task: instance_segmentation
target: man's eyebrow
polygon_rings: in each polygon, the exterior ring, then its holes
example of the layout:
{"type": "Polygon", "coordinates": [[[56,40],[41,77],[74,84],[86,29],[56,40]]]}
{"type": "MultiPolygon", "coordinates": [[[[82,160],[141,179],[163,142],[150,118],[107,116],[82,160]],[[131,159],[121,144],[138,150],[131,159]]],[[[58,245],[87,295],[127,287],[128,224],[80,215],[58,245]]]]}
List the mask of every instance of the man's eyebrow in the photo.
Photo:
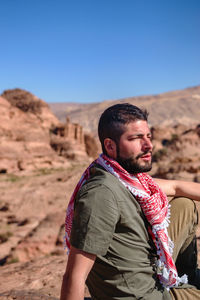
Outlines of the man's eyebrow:
{"type": "Polygon", "coordinates": [[[133,137],[142,136],[146,135],[143,133],[132,133],[127,136],[129,137],[133,137]]]}
{"type": "Polygon", "coordinates": [[[147,135],[148,136],[152,136],[151,132],[146,133],[148,134],[137,132],[139,133],[131,133],[127,136],[130,138],[131,137],[135,137],[147,135]]]}

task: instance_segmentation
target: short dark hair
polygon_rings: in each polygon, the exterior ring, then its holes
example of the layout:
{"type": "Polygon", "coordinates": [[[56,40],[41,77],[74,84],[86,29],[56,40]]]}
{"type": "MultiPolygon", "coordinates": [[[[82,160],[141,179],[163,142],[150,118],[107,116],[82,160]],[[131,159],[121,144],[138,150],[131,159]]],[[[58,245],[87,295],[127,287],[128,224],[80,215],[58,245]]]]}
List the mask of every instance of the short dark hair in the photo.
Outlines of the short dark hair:
{"type": "Polygon", "coordinates": [[[124,133],[125,129],[125,125],[133,121],[140,120],[148,121],[148,112],[128,103],[121,103],[109,107],[103,112],[99,120],[98,129],[98,133],[99,139],[101,143],[103,153],[107,154],[104,145],[104,141],[107,137],[108,138],[112,139],[115,143],[118,143],[122,134],[124,133]]]}

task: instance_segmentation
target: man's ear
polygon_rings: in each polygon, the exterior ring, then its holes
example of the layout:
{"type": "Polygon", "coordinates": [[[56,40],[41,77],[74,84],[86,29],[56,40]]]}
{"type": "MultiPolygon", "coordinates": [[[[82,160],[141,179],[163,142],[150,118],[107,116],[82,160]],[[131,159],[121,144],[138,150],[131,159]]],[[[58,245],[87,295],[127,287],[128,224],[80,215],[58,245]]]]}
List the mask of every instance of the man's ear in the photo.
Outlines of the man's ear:
{"type": "Polygon", "coordinates": [[[106,138],[104,141],[104,146],[109,157],[116,159],[117,155],[116,143],[111,139],[110,138],[106,138]]]}

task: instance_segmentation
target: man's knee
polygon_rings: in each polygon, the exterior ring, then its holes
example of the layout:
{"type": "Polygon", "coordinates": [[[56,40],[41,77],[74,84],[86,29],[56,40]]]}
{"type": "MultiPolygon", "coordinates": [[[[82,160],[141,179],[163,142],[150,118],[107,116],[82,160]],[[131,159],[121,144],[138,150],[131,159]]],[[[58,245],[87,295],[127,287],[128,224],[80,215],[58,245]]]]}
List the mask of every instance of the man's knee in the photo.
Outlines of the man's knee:
{"type": "Polygon", "coordinates": [[[170,223],[168,228],[168,232],[171,239],[174,243],[173,259],[176,260],[177,257],[180,252],[180,251],[184,251],[190,244],[195,237],[197,225],[198,223],[198,216],[196,206],[194,202],[190,199],[182,197],[177,197],[170,201],[171,208],[170,209],[171,214],[170,219],[170,223]]]}
{"type": "Polygon", "coordinates": [[[184,219],[184,222],[189,223],[193,223],[194,226],[197,226],[198,222],[198,213],[195,202],[192,200],[188,198],[184,197],[176,197],[171,200],[170,203],[171,209],[170,207],[171,214],[171,218],[175,218],[175,219],[179,218],[179,217],[184,219]]]}

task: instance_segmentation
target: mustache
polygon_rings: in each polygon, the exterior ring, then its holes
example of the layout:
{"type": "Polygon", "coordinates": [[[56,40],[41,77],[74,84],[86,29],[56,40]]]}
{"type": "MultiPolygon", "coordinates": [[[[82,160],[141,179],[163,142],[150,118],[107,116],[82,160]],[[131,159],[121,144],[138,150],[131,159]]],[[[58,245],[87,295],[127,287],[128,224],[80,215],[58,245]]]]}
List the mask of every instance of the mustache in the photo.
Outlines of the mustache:
{"type": "Polygon", "coordinates": [[[152,151],[148,150],[146,151],[141,153],[136,156],[136,160],[137,159],[147,154],[151,154],[152,156],[152,151]]]}

